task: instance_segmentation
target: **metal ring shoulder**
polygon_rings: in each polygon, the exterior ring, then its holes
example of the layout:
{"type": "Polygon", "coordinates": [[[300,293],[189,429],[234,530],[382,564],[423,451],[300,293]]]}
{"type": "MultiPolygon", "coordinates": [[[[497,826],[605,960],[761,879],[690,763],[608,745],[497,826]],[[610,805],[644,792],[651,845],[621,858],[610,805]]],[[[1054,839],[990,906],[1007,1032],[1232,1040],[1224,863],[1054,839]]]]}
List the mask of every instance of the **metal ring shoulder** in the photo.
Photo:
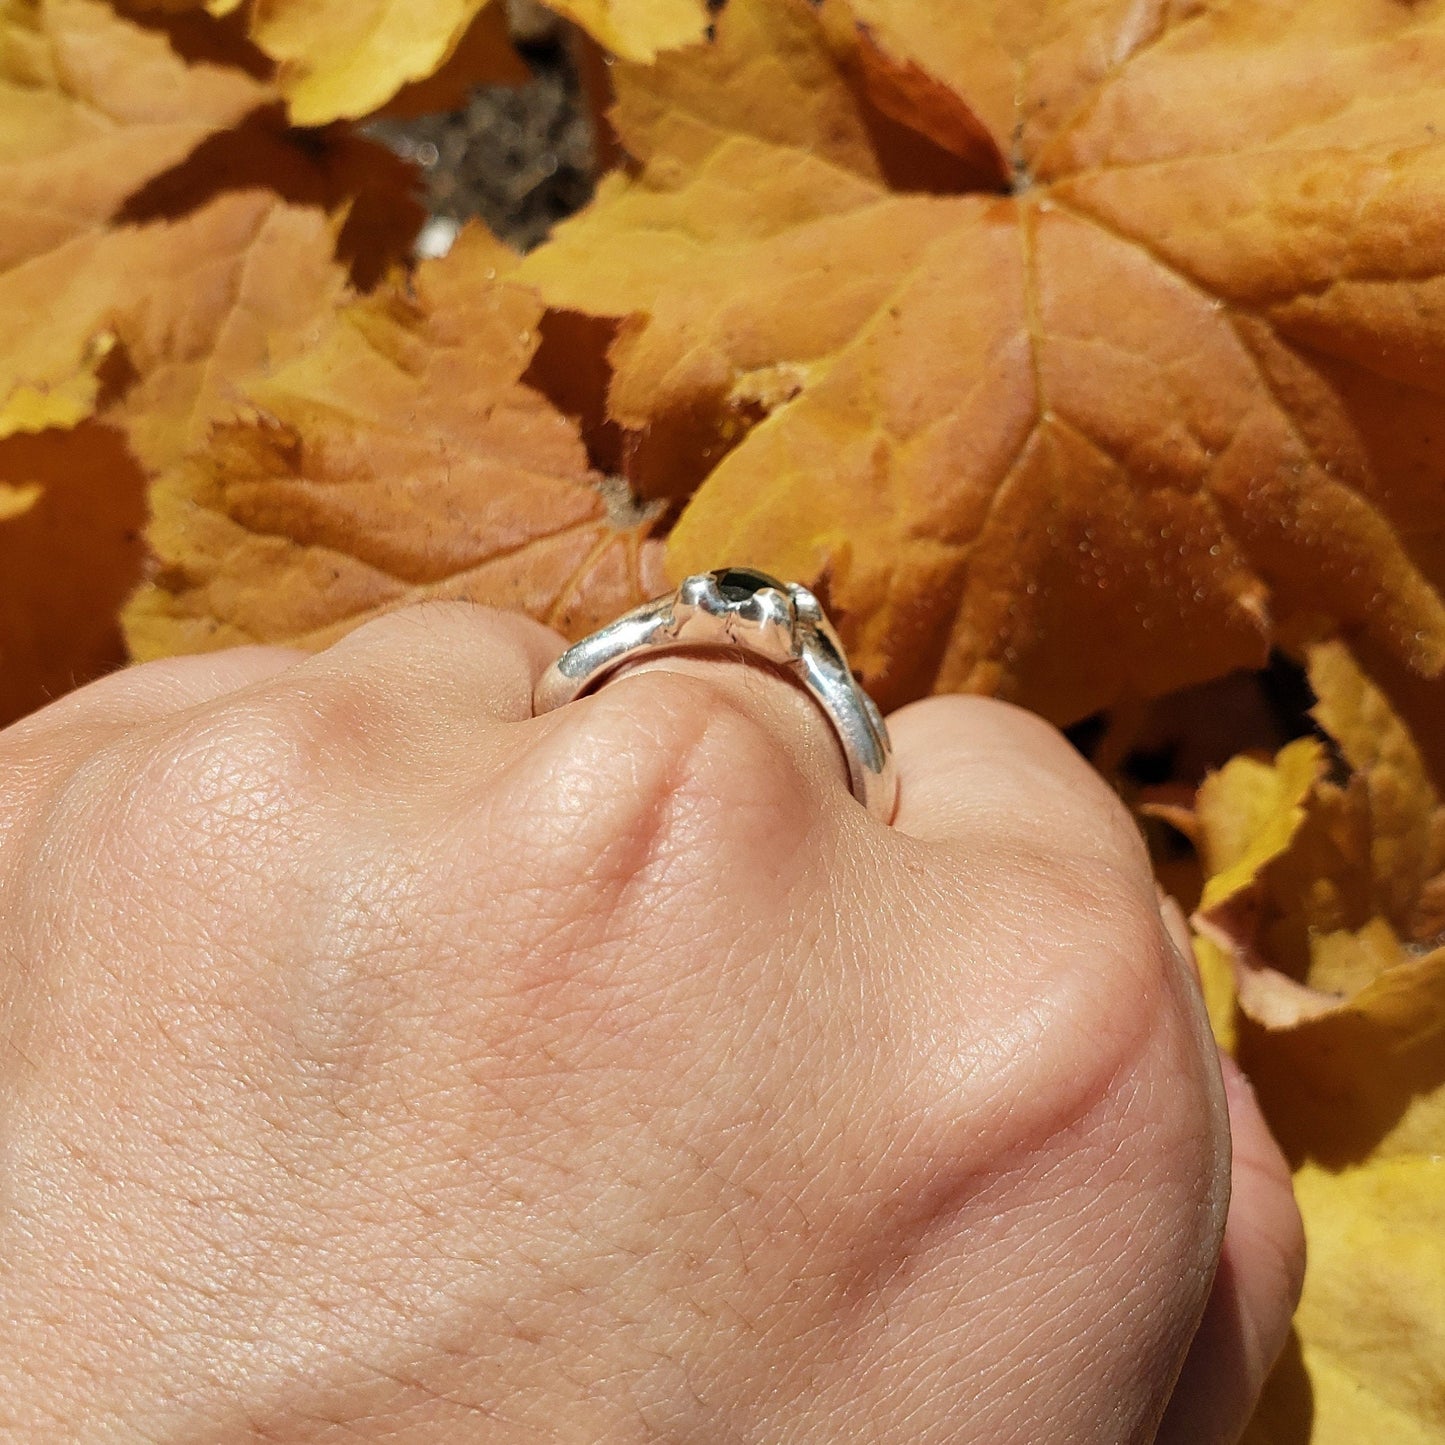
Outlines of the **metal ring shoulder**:
{"type": "Polygon", "coordinates": [[[819,702],[835,731],[847,762],[853,795],[876,817],[890,822],[896,804],[897,782],[886,725],[876,706],[853,678],[841,643],[813,593],[799,584],[785,583],[750,569],[728,568],[687,578],[676,592],[645,604],[568,648],[539,679],[533,699],[537,715],[558,708],[602,684],[612,673],[633,660],[681,649],[712,648],[747,653],[790,674],[819,702]]]}

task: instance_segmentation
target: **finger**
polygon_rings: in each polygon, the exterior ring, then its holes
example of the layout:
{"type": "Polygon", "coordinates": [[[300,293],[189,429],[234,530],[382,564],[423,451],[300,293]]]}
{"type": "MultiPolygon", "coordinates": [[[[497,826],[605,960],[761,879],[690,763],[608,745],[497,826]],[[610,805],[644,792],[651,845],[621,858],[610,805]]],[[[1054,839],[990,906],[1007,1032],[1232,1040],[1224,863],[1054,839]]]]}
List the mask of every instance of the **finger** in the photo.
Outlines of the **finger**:
{"type": "Polygon", "coordinates": [[[267,679],[308,655],[293,648],[250,646],[148,661],[118,670],[60,698],[13,725],[17,736],[83,720],[125,727],[157,719],[267,679]]]}
{"type": "Polygon", "coordinates": [[[282,648],[250,647],[158,660],[121,670],[75,691],[0,733],[0,835],[20,820],[33,816],[45,798],[54,796],[87,759],[132,731],[268,680],[292,666],[305,654],[282,648]]]}
{"type": "Polygon", "coordinates": [[[1303,1279],[1306,1244],[1286,1160],[1270,1134],[1251,1087],[1232,1058],[1220,1055],[1232,1137],[1231,1199],[1219,1266],[1206,1310],[1156,1439],[1163,1445],[1220,1445],[1237,1440],[1252,1413],[1265,1380],[1285,1344],[1303,1279]]]}
{"type": "Polygon", "coordinates": [[[460,602],[432,602],[396,611],[364,624],[295,670],[296,683],[346,680],[365,691],[381,716],[401,708],[405,722],[436,721],[474,726],[483,720],[520,721],[532,716],[532,694],[537,678],[567,644],[559,634],[527,616],[460,602]]]}
{"type": "Polygon", "coordinates": [[[123,669],[75,691],[0,732],[0,784],[7,808],[25,809],[44,792],[60,784],[72,769],[100,748],[131,731],[267,681],[296,664],[305,654],[289,648],[244,647],[208,653],[161,659],[123,669]]]}
{"type": "Polygon", "coordinates": [[[1058,731],[1030,712],[990,699],[956,694],[929,698],[901,709],[888,720],[899,777],[899,802],[893,825],[902,832],[934,841],[982,836],[998,841],[1023,840],[1046,852],[1053,850],[1112,861],[1124,856],[1148,869],[1140,835],[1113,792],[1058,731]]]}

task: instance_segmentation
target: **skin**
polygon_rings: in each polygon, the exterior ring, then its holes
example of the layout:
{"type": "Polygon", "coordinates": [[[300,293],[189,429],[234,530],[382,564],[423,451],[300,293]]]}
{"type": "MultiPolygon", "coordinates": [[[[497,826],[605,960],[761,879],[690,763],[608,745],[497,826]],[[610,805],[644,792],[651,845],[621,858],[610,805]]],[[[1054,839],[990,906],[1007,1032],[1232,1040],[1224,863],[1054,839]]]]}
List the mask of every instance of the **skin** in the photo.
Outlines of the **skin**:
{"type": "Polygon", "coordinates": [[[1303,1258],[1287,1173],[1242,1079],[1222,1080],[1193,977],[1161,911],[1138,835],[1116,799],[1052,729],[1018,710],[972,698],[929,699],[891,718],[903,790],[894,827],[875,822],[850,797],[833,735],[809,699],[785,680],[737,662],[672,658],[629,671],[587,699],[533,720],[530,688],[562,640],[530,622],[459,605],[417,609],[368,624],[320,656],[257,649],[150,664],[78,691],[0,737],[0,1437],[39,1442],[856,1442],[1225,1441],[1235,1439],[1288,1326],[1303,1258]]]}

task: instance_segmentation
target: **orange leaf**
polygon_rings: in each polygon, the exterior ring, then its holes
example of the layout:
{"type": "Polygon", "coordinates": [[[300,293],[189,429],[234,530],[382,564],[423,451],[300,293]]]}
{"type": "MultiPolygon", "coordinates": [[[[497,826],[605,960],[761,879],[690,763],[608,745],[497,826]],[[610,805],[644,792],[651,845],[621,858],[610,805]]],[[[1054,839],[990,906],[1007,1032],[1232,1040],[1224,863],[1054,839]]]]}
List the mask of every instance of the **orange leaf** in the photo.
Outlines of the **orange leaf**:
{"type": "Polygon", "coordinates": [[[826,586],[854,660],[882,703],[936,689],[998,690],[1066,722],[1126,696],[1152,696],[1261,660],[1270,642],[1355,627],[1425,673],[1445,666],[1444,453],[1431,441],[1445,384],[1445,135],[1445,11],[1378,0],[1295,8],[1253,0],[1222,8],[926,0],[852,7],[871,26],[853,59],[839,52],[835,22],[799,0],[732,0],[709,49],[617,71],[619,129],[641,172],[609,178],[592,206],[522,268],[554,307],[620,320],[610,412],[630,434],[631,479],[644,491],[688,500],[668,542],[673,574],[735,561],[826,586]],[[943,195],[901,191],[872,121],[880,108],[962,155],[976,178],[994,153],[1010,192],[943,195]]]}
{"type": "Polygon", "coordinates": [[[260,640],[320,647],[370,615],[424,598],[459,598],[525,611],[575,635],[660,590],[660,572],[647,518],[630,515],[589,467],[576,429],[520,380],[536,348],[541,306],[533,293],[504,279],[512,254],[480,232],[471,232],[447,258],[340,310],[303,355],[247,388],[248,408],[156,486],[150,540],[161,570],[127,611],[127,635],[138,658],[260,640]]]}
{"type": "Polygon", "coordinates": [[[23,515],[0,523],[0,718],[10,720],[123,658],[115,616],[120,603],[140,579],[145,467],[170,467],[191,446],[203,444],[212,418],[234,407],[237,379],[305,348],[321,315],[344,287],[346,271],[333,260],[335,225],[321,211],[285,205],[265,191],[227,195],[180,221],[89,234],[0,277],[0,366],[34,370],[47,352],[75,355],[96,335],[108,340],[103,376],[121,399],[108,401],[104,424],[83,422],[70,439],[56,430],[0,441],[0,483],[11,489],[62,486],[54,499],[47,493],[23,515]]]}
{"type": "Polygon", "coordinates": [[[45,364],[29,369],[6,347],[0,351],[0,434],[76,423],[93,406],[108,342],[99,335],[52,336],[47,294],[15,280],[18,270],[97,233],[135,191],[175,165],[204,140],[264,103],[272,95],[266,86],[236,69],[184,60],[162,36],[122,19],[100,0],[4,0],[0,5],[0,283],[10,291],[5,310],[31,355],[44,354],[45,364]]]}
{"type": "Polygon", "coordinates": [[[204,434],[205,423],[236,377],[267,359],[279,359],[302,342],[305,327],[343,289],[346,274],[334,261],[335,226],[321,211],[284,205],[267,191],[231,194],[178,221],[87,234],[0,277],[0,391],[7,375],[20,381],[73,375],[104,337],[103,355],[134,381],[124,403],[137,455],[154,469],[166,465],[204,434]]]}

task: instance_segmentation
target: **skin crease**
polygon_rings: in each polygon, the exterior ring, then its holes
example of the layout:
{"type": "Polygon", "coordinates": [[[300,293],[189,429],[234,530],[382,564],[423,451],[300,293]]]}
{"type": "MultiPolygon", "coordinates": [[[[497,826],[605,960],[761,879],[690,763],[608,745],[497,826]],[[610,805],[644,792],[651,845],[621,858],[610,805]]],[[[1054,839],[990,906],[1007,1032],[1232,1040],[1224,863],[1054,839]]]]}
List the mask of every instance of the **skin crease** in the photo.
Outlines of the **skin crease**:
{"type": "Polygon", "coordinates": [[[676,657],[635,669],[558,713],[530,718],[531,686],[562,640],[529,621],[452,604],[374,621],[315,658],[263,648],[148,665],[82,689],[0,736],[0,1438],[39,1442],[793,1442],[1233,1441],[1286,1332],[1303,1258],[1288,1176],[1242,1080],[1224,1088],[1193,978],[1165,922],[1133,823],[1103,785],[1047,725],[1001,704],[956,697],[918,703],[891,718],[903,789],[893,828],[871,820],[849,795],[833,735],[806,695],[756,667],[676,657]]]}

